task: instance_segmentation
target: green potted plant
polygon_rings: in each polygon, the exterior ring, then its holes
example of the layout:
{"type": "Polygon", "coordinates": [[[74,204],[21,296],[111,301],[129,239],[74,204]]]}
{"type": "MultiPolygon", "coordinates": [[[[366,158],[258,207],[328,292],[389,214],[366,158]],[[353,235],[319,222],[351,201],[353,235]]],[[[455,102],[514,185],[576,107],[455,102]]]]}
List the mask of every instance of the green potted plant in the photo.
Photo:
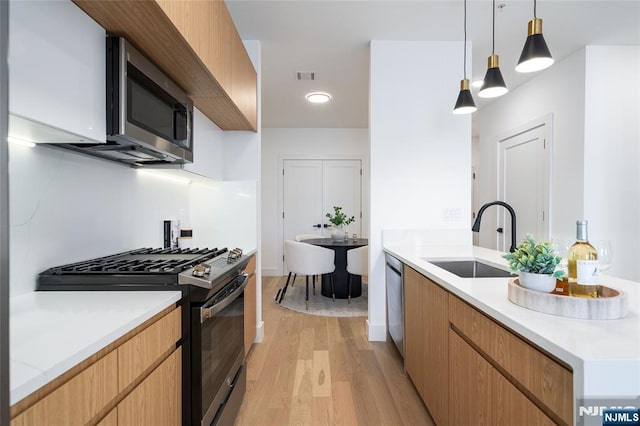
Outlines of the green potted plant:
{"type": "Polygon", "coordinates": [[[342,207],[338,206],[333,206],[334,214],[326,213],[326,216],[333,225],[333,228],[331,234],[331,238],[335,241],[339,242],[344,241],[345,237],[345,227],[356,220],[354,216],[349,217],[342,211],[342,207]]]}
{"type": "Polygon", "coordinates": [[[543,292],[550,292],[555,288],[556,280],[564,274],[561,270],[556,270],[557,265],[561,262],[562,258],[558,256],[551,243],[547,241],[536,242],[533,236],[528,233],[522,241],[516,247],[516,251],[502,255],[507,261],[512,272],[519,274],[519,280],[521,285],[526,288],[543,292]]]}

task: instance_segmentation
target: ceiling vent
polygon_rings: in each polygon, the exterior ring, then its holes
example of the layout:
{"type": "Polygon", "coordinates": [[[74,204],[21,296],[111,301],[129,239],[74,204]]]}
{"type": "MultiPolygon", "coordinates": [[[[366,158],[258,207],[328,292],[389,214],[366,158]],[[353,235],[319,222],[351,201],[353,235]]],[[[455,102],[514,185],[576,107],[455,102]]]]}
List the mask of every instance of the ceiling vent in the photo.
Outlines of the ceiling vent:
{"type": "Polygon", "coordinates": [[[307,71],[301,71],[296,73],[296,77],[298,81],[302,81],[306,80],[310,81],[315,80],[315,72],[307,71]]]}

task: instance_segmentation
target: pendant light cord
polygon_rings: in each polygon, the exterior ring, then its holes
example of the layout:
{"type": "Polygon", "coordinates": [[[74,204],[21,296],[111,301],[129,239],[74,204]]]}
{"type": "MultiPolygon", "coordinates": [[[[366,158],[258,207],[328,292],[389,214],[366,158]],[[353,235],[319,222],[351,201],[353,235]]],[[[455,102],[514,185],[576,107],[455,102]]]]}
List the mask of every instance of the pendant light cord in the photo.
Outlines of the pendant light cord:
{"type": "Polygon", "coordinates": [[[536,9],[537,4],[536,0],[534,0],[534,19],[536,19],[537,18],[536,9]]]}
{"type": "Polygon", "coordinates": [[[466,57],[467,29],[467,0],[464,0],[464,53],[463,64],[464,68],[463,72],[464,76],[464,79],[466,79],[466,57]]]}
{"type": "Polygon", "coordinates": [[[495,0],[493,0],[492,4],[493,4],[492,26],[492,55],[496,54],[495,53],[495,8],[495,0]]]}

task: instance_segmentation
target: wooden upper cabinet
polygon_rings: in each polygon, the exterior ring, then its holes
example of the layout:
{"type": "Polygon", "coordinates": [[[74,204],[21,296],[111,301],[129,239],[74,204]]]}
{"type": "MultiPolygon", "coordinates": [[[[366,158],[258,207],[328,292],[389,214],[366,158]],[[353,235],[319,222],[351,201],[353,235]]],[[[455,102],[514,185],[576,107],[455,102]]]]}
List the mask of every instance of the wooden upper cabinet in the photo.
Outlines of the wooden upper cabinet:
{"type": "Polygon", "coordinates": [[[234,25],[225,3],[221,0],[133,0],[123,1],[101,0],[72,0],[84,11],[106,29],[109,34],[123,36],[140,50],[193,98],[194,105],[223,130],[257,130],[257,75],[255,70],[234,25]]]}

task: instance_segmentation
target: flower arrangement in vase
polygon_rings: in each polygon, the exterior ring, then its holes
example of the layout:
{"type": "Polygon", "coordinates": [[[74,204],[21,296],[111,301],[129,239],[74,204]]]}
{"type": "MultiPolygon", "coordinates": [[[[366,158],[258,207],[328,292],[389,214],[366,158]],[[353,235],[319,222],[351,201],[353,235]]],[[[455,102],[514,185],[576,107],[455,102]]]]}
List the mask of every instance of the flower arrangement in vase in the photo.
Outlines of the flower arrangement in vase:
{"type": "Polygon", "coordinates": [[[512,272],[519,274],[519,280],[521,285],[526,288],[543,292],[551,292],[555,287],[556,279],[563,275],[562,270],[556,270],[557,265],[561,262],[562,258],[558,256],[552,244],[546,241],[536,242],[532,235],[528,233],[522,241],[517,246],[515,252],[504,254],[502,257],[506,259],[512,272]]]}
{"type": "Polygon", "coordinates": [[[355,217],[353,216],[349,217],[342,211],[342,207],[338,206],[333,206],[334,211],[333,215],[330,213],[326,213],[326,216],[333,225],[331,233],[331,237],[334,241],[339,242],[344,241],[346,233],[344,227],[355,221],[355,217]]]}

